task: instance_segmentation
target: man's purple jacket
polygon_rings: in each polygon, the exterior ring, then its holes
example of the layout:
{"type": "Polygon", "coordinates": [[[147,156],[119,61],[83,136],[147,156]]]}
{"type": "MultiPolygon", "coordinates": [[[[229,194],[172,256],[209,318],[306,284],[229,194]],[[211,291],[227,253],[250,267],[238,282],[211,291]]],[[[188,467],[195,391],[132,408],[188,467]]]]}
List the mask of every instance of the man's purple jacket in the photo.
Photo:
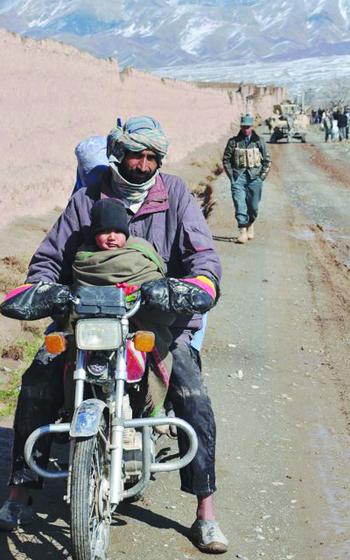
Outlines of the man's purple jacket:
{"type": "MultiPolygon", "coordinates": [[[[204,275],[211,278],[218,287],[221,276],[221,265],[214,248],[211,234],[203,215],[197,203],[181,179],[176,176],[160,173],[143,204],[136,214],[131,217],[129,225],[131,235],[142,237],[152,244],[165,262],[168,276],[180,278],[204,275]]],[[[105,197],[117,198],[110,187],[110,173],[109,168],[100,183],[82,188],[72,195],[66,208],[32,257],[26,282],[34,283],[40,280],[68,284],[72,283],[72,263],[79,247],[83,244],[91,242],[90,223],[90,215],[91,209],[96,200],[105,197]]],[[[195,315],[190,318],[182,315],[176,322],[174,326],[184,329],[198,330],[201,326],[201,316],[195,315]]]]}

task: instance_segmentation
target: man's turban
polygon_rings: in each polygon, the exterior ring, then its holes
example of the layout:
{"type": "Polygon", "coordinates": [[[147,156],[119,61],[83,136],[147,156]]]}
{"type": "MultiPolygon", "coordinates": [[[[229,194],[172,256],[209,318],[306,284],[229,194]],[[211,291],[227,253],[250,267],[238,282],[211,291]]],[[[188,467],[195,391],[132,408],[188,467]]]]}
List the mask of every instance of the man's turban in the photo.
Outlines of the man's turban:
{"type": "Polygon", "coordinates": [[[121,163],[126,151],[139,152],[145,150],[151,150],[157,155],[159,164],[167,152],[169,143],[159,123],[153,118],[146,116],[141,116],[128,119],[123,126],[116,126],[109,134],[107,140],[107,155],[110,163],[121,163]]]}

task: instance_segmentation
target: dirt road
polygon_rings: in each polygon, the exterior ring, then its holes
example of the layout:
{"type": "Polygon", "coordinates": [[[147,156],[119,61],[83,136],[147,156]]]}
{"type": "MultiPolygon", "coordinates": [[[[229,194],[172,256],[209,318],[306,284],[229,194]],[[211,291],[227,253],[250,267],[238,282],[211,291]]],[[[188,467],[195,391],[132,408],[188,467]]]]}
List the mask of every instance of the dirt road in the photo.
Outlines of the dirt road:
{"type": "MultiPolygon", "coordinates": [[[[350,316],[349,302],[350,188],[350,165],[344,164],[349,146],[322,145],[317,135],[309,135],[313,144],[292,143],[273,146],[273,170],[266,183],[255,240],[244,246],[225,241],[217,242],[224,268],[221,301],[211,314],[203,353],[204,373],[216,413],[218,432],[217,470],[219,487],[216,498],[218,518],[232,545],[225,558],[247,560],[348,560],[350,553],[350,480],[349,334],[350,316]]],[[[186,539],[186,532],[193,519],[195,499],[179,491],[177,474],[157,476],[141,502],[123,507],[112,531],[111,560],[125,558],[130,554],[134,559],[196,560],[203,556],[186,539]]],[[[20,532],[0,536],[0,560],[69,559],[69,511],[62,503],[63,484],[50,486],[37,500],[38,521],[27,534],[20,532]]],[[[227,181],[222,175],[215,184],[216,207],[211,222],[214,235],[232,236],[234,220],[227,181]]],[[[5,479],[9,450],[9,429],[0,430],[1,458],[1,481],[5,479]]],[[[1,499],[7,490],[1,486],[1,499]]]]}

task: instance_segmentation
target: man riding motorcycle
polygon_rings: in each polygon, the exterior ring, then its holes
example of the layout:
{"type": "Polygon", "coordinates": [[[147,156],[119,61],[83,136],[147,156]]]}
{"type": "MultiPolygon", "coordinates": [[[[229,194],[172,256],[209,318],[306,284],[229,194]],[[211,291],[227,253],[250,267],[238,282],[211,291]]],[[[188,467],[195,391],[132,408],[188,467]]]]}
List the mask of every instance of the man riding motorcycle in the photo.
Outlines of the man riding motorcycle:
{"type": "MultiPolygon", "coordinates": [[[[168,147],[168,141],[158,122],[149,117],[136,117],[113,129],[107,140],[109,167],[98,182],[77,191],[71,198],[66,208],[35,253],[30,263],[27,282],[34,284],[40,281],[68,284],[72,281],[72,264],[77,248],[89,239],[91,208],[98,199],[109,197],[121,201],[128,211],[130,233],[148,240],[162,257],[166,265],[168,278],[142,285],[144,301],[161,309],[172,311],[175,304],[182,313],[172,327],[173,343],[171,349],[173,357],[173,368],[168,394],[176,415],[190,423],[197,433],[199,444],[198,452],[191,464],[181,470],[181,489],[197,496],[196,519],[190,530],[190,537],[202,551],[216,553],[227,552],[228,542],[215,520],[212,494],[216,491],[215,474],[215,423],[210,401],[201,377],[199,354],[190,345],[191,337],[201,326],[201,315],[195,313],[189,304],[204,295],[209,304],[198,308],[202,313],[216,302],[222,266],[214,249],[210,232],[201,211],[180,177],[161,173],[160,168],[168,147]]],[[[30,520],[32,513],[30,505],[30,491],[42,487],[42,480],[26,466],[23,454],[24,443],[31,432],[39,426],[54,422],[63,400],[63,357],[49,355],[42,347],[24,375],[15,417],[12,473],[10,477],[10,496],[0,511],[0,528],[7,530],[30,520]]],[[[37,460],[44,465],[49,455],[49,445],[44,441],[40,448],[41,457],[37,460]]],[[[184,454],[187,449],[185,435],[178,433],[180,454],[184,454]]]]}

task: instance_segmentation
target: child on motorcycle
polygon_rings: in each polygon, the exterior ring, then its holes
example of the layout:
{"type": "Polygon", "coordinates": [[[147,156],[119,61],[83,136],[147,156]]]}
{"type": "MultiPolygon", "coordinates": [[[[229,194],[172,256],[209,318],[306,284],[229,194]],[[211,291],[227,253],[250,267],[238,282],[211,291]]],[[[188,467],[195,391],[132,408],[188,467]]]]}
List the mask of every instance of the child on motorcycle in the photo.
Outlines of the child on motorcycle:
{"type": "MultiPolygon", "coordinates": [[[[91,245],[81,247],[77,253],[72,267],[75,285],[113,285],[117,284],[139,286],[145,281],[161,279],[165,277],[165,266],[163,261],[150,243],[141,238],[130,236],[129,232],[127,211],[122,204],[113,199],[104,198],[96,202],[91,211],[91,227],[92,241],[91,245]]],[[[172,337],[168,327],[174,320],[174,315],[152,310],[141,310],[134,319],[135,326],[154,332],[156,339],[156,344],[149,361],[148,388],[145,400],[143,415],[157,415],[164,401],[169,381],[172,364],[171,352],[168,352],[172,337]]],[[[100,370],[106,367],[108,357],[105,352],[101,352],[98,357],[88,368],[93,373],[98,374],[100,370]]]]}

